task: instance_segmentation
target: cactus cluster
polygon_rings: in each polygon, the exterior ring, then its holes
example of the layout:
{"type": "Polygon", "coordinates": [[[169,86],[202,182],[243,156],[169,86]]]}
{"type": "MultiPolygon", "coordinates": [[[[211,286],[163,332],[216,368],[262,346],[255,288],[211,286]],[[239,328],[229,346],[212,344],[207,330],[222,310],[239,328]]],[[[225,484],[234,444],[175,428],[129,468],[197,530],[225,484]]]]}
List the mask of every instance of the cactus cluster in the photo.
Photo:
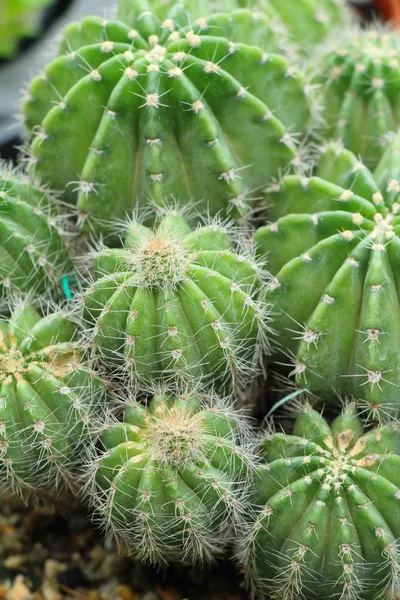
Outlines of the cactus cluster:
{"type": "MultiPolygon", "coordinates": [[[[136,0],[124,14],[128,22],[88,18],[67,28],[61,43],[59,57],[49,64],[44,75],[34,79],[24,109],[27,125],[33,134],[31,162],[37,175],[54,188],[62,190],[66,199],[76,203],[82,219],[90,217],[86,228],[105,229],[109,221],[124,218],[134,207],[146,205],[149,201],[161,206],[172,201],[184,204],[189,200],[196,202],[198,209],[211,215],[221,214],[238,218],[249,212],[249,202],[260,196],[259,188],[298,158],[294,143],[297,136],[304,135],[312,124],[307,88],[303,76],[282,56],[266,54],[262,49],[235,41],[235,25],[242,22],[243,14],[227,28],[233,39],[220,36],[218,23],[209,30],[206,21],[200,20],[186,27],[171,17],[161,21],[150,11],[146,0],[136,0]]],[[[250,43],[253,29],[249,27],[250,43]]]]}
{"type": "Polygon", "coordinates": [[[343,0],[119,0],[113,19],[87,17],[66,27],[56,56],[31,84],[23,107],[29,147],[25,167],[0,166],[0,494],[15,494],[26,501],[65,501],[75,494],[120,552],[156,565],[209,563],[234,552],[257,598],[277,600],[394,600],[400,597],[400,135],[396,130],[400,113],[398,31],[353,28],[337,39],[336,28],[349,22],[343,0]],[[275,381],[275,373],[291,391],[286,397],[275,381]],[[294,428],[288,406],[297,412],[294,428]]]}
{"type": "Polygon", "coordinates": [[[0,59],[5,59],[13,57],[17,53],[18,45],[22,39],[29,37],[34,37],[38,33],[43,15],[45,9],[50,5],[53,0],[2,0],[0,7],[0,59]]]}

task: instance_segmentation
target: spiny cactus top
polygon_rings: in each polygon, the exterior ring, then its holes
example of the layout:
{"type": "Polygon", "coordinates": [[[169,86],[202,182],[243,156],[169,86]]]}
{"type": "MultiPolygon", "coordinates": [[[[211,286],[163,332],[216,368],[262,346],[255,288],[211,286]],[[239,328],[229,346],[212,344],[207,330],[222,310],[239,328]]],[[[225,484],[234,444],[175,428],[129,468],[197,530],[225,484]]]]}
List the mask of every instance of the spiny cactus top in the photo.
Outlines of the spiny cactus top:
{"type": "Polygon", "coordinates": [[[64,241],[65,237],[63,227],[64,218],[59,215],[46,190],[28,180],[21,172],[9,168],[5,163],[0,161],[0,296],[4,296],[7,292],[35,292],[43,295],[58,286],[60,277],[69,273],[73,268],[71,258],[64,241]]]}
{"type": "Polygon", "coordinates": [[[135,557],[152,562],[165,562],[176,560],[193,563],[211,560],[222,553],[233,527],[238,524],[246,507],[243,500],[246,483],[252,461],[245,436],[246,424],[237,412],[217,401],[210,405],[194,393],[177,397],[161,393],[155,396],[147,407],[135,403],[126,408],[123,423],[111,423],[106,427],[102,437],[104,452],[89,466],[95,476],[93,503],[100,521],[135,557]]]}
{"type": "Polygon", "coordinates": [[[56,497],[65,487],[66,482],[73,483],[74,466],[87,442],[89,429],[95,425],[95,417],[104,400],[104,385],[83,359],[76,326],[69,316],[60,311],[50,313],[43,317],[31,306],[20,305],[13,311],[9,320],[0,319],[0,490],[6,493],[15,492],[23,497],[45,494],[56,497]]]}
{"type": "MultiPolygon", "coordinates": [[[[282,56],[268,55],[261,49],[216,36],[220,27],[218,23],[209,29],[203,19],[186,28],[169,18],[162,22],[148,10],[147,0],[133,0],[129,23],[89,18],[66,29],[58,58],[48,65],[45,75],[33,80],[25,107],[26,124],[33,134],[32,159],[36,172],[55,189],[64,190],[66,199],[77,202],[82,215],[91,215],[93,227],[104,227],[109,220],[121,218],[136,205],[151,201],[161,205],[174,199],[179,202],[196,201],[200,209],[213,215],[221,211],[237,217],[248,211],[248,198],[260,195],[255,190],[297,157],[293,144],[293,135],[303,133],[310,123],[309,104],[303,79],[282,56]]],[[[234,38],[233,23],[225,25],[234,38]]]]}
{"type": "Polygon", "coordinates": [[[357,29],[343,36],[339,45],[335,39],[335,47],[328,45],[327,50],[316,66],[316,82],[322,85],[322,102],[326,121],[325,136],[329,139],[341,139],[347,148],[360,155],[367,166],[375,167],[385,147],[385,134],[400,127],[400,39],[397,32],[388,30],[365,30],[357,29]]]}
{"type": "Polygon", "coordinates": [[[254,502],[257,513],[247,533],[245,559],[248,574],[261,593],[268,593],[276,600],[327,600],[332,598],[358,600],[394,600],[399,595],[400,551],[400,434],[398,429],[388,425],[365,432],[352,406],[348,406],[331,426],[316,412],[307,406],[299,415],[292,435],[277,433],[267,438],[262,449],[265,464],[260,467],[256,479],[256,495],[254,502]]]}
{"type": "Polygon", "coordinates": [[[12,57],[15,53],[19,42],[25,37],[29,37],[34,36],[38,32],[40,20],[46,7],[51,4],[52,0],[2,0],[0,4],[0,59],[12,57]]]}
{"type": "Polygon", "coordinates": [[[374,418],[400,415],[400,310],[398,301],[400,290],[400,137],[395,135],[373,175],[353,154],[334,144],[328,145],[317,166],[317,177],[306,179],[296,176],[284,178],[275,193],[271,194],[272,213],[281,218],[257,231],[255,235],[259,250],[264,256],[273,277],[267,285],[267,297],[275,304],[276,320],[273,324],[279,332],[282,351],[288,355],[298,384],[318,393],[324,393],[332,387],[365,400],[374,418]]]}
{"type": "Polygon", "coordinates": [[[216,222],[192,231],[182,216],[171,213],[162,218],[158,226],[153,231],[136,222],[128,223],[124,249],[102,249],[96,257],[94,268],[96,279],[84,294],[85,317],[93,327],[90,337],[108,366],[116,365],[133,373],[144,381],[181,377],[190,379],[202,377],[204,382],[228,392],[234,387],[239,390],[245,378],[247,386],[257,371],[257,366],[267,329],[267,306],[256,301],[262,275],[251,255],[244,255],[234,251],[228,229],[216,222]]]}

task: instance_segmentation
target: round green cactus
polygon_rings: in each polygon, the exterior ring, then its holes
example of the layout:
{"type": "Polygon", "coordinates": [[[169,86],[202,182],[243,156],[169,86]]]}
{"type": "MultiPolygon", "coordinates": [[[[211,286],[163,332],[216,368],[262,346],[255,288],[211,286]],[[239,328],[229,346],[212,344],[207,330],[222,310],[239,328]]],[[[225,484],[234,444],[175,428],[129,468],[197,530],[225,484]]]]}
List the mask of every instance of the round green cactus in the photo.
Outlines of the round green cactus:
{"type": "Polygon", "coordinates": [[[400,586],[400,523],[399,514],[400,492],[400,435],[398,427],[387,425],[365,432],[353,406],[348,406],[330,427],[323,416],[306,406],[298,417],[292,435],[277,433],[268,436],[262,446],[264,464],[259,467],[255,480],[256,492],[254,500],[255,514],[247,530],[243,555],[244,564],[249,577],[261,596],[265,594],[277,600],[326,600],[334,598],[352,600],[393,600],[398,597],[400,586]]]}
{"type": "Polygon", "coordinates": [[[38,294],[45,294],[58,287],[60,278],[73,270],[72,261],[66,243],[66,232],[63,228],[66,219],[59,214],[47,191],[35,183],[28,180],[20,171],[9,168],[6,163],[0,161],[0,297],[13,292],[34,292],[38,294]]]}
{"type": "MultiPolygon", "coordinates": [[[[33,132],[32,161],[35,171],[55,189],[65,190],[64,198],[77,203],[82,218],[89,215],[93,229],[105,227],[108,221],[122,218],[135,207],[152,201],[160,206],[172,200],[185,204],[188,199],[196,202],[199,209],[214,215],[221,212],[238,218],[249,211],[249,199],[259,198],[259,188],[298,157],[292,139],[307,130],[311,123],[310,109],[304,80],[284,57],[265,53],[262,49],[215,36],[220,26],[215,22],[210,32],[201,19],[187,28],[170,18],[160,22],[149,10],[146,0],[131,2],[130,23],[89,18],[66,29],[58,58],[48,65],[45,75],[33,80],[25,107],[26,125],[33,132]]],[[[231,24],[227,28],[234,38],[235,26],[231,24]]]]}
{"type": "Polygon", "coordinates": [[[272,324],[278,332],[282,352],[287,354],[298,384],[322,396],[334,388],[344,394],[351,394],[366,401],[372,418],[383,418],[400,415],[400,311],[399,306],[400,274],[400,136],[394,136],[373,175],[352,153],[335,144],[328,144],[316,168],[317,177],[307,179],[295,176],[284,178],[270,198],[272,215],[279,220],[259,229],[255,235],[259,253],[263,255],[272,276],[266,288],[266,296],[274,305],[276,318],[272,324]]]}
{"type": "Polygon", "coordinates": [[[108,367],[116,367],[133,374],[144,382],[182,378],[190,381],[201,378],[203,382],[227,393],[247,387],[258,371],[259,360],[267,341],[268,306],[257,301],[263,275],[250,253],[245,255],[234,251],[228,229],[217,222],[192,230],[184,218],[176,213],[165,214],[154,231],[136,222],[128,223],[124,249],[104,248],[97,253],[94,266],[95,282],[83,293],[84,317],[90,325],[90,339],[108,367]]]}
{"type": "Polygon", "coordinates": [[[90,367],[89,363],[84,359],[76,325],[69,315],[60,310],[41,316],[37,310],[28,305],[21,304],[14,309],[9,320],[3,318],[0,322],[0,491],[7,493],[12,492],[25,498],[44,495],[56,498],[64,492],[67,486],[73,487],[77,482],[76,466],[89,438],[89,429],[95,425],[95,416],[100,413],[105,399],[105,385],[90,367]]]}
{"type": "Polygon", "coordinates": [[[34,37],[39,31],[41,18],[43,17],[43,11],[51,4],[53,0],[3,0],[0,4],[0,59],[9,58],[15,55],[19,43],[23,38],[30,37],[34,37]]]}
{"type": "Polygon", "coordinates": [[[372,168],[376,166],[385,147],[385,134],[398,128],[400,124],[400,40],[397,32],[383,29],[360,30],[356,29],[343,36],[339,45],[335,41],[336,47],[329,46],[316,67],[315,83],[321,84],[323,112],[326,124],[324,135],[329,139],[341,140],[348,149],[361,156],[366,165],[372,168]]]}
{"type": "Polygon", "coordinates": [[[237,411],[220,401],[205,400],[194,393],[178,396],[159,392],[146,407],[138,403],[132,403],[127,406],[122,423],[110,422],[104,429],[102,440],[103,452],[88,466],[95,479],[92,500],[98,520],[125,549],[139,559],[153,563],[180,561],[192,563],[210,561],[223,552],[246,507],[243,497],[252,463],[252,456],[248,449],[246,423],[237,411]]]}

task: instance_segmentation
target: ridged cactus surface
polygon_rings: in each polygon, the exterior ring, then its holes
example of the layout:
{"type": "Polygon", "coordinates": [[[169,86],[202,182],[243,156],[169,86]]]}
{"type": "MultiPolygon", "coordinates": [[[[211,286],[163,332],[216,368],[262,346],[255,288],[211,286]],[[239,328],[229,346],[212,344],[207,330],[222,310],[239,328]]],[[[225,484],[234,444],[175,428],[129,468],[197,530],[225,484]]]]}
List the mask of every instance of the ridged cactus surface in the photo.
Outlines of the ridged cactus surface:
{"type": "Polygon", "coordinates": [[[249,199],[260,198],[259,188],[298,157],[292,140],[309,128],[311,117],[304,79],[283,56],[265,54],[264,50],[235,41],[233,23],[227,27],[233,38],[217,37],[218,23],[210,31],[201,19],[186,28],[172,19],[161,21],[149,11],[146,0],[132,2],[129,23],[90,17],[65,29],[59,57],[49,64],[44,75],[33,80],[25,107],[26,125],[33,133],[32,162],[36,172],[55,189],[64,190],[64,197],[77,204],[82,217],[89,215],[92,228],[103,228],[109,221],[121,218],[134,207],[151,202],[162,205],[174,198],[176,202],[196,201],[199,210],[239,217],[249,211],[249,199]]]}
{"type": "Polygon", "coordinates": [[[29,305],[21,304],[14,309],[9,320],[3,318],[0,322],[0,490],[5,493],[13,492],[24,497],[45,495],[56,497],[64,492],[67,484],[73,486],[77,481],[77,475],[74,471],[84,449],[88,444],[88,433],[93,427],[105,401],[105,385],[92,370],[82,354],[77,327],[71,318],[60,310],[43,315],[29,305]]]}
{"type": "Polygon", "coordinates": [[[374,418],[398,417],[400,413],[400,314],[398,301],[400,290],[400,136],[394,136],[373,175],[352,153],[335,144],[327,145],[316,168],[316,176],[309,179],[296,176],[283,178],[277,191],[270,196],[272,214],[277,220],[259,229],[255,235],[259,251],[273,276],[266,287],[266,297],[273,303],[276,317],[273,324],[279,334],[282,362],[290,364],[298,385],[323,395],[333,388],[344,394],[351,394],[366,401],[370,416],[374,418]]]}
{"type": "Polygon", "coordinates": [[[0,297],[13,292],[34,292],[38,294],[47,294],[56,289],[62,276],[70,273],[73,268],[72,261],[66,243],[66,219],[59,214],[47,191],[29,180],[20,171],[10,169],[6,163],[0,161],[0,297]]]}
{"type": "Polygon", "coordinates": [[[158,393],[146,407],[137,403],[128,405],[122,423],[109,423],[102,436],[103,452],[90,466],[95,476],[93,503],[100,523],[133,555],[143,560],[156,563],[177,560],[192,563],[209,561],[222,554],[235,526],[239,523],[246,508],[243,495],[252,462],[245,437],[246,425],[241,416],[218,400],[209,405],[195,393],[178,396],[158,393]]]}
{"type": "Polygon", "coordinates": [[[327,600],[333,598],[353,600],[394,600],[399,595],[400,551],[399,545],[400,529],[399,509],[400,495],[400,434],[397,428],[388,425],[364,432],[361,422],[354,412],[354,407],[349,406],[330,426],[320,414],[307,407],[299,414],[292,435],[278,433],[268,436],[263,444],[262,453],[265,463],[259,467],[255,480],[257,489],[254,504],[257,508],[257,513],[247,532],[244,558],[249,577],[260,593],[277,600],[327,600]]]}
{"type": "Polygon", "coordinates": [[[23,38],[35,36],[38,32],[41,18],[42,18],[44,9],[51,4],[52,0],[2,0],[0,4],[0,59],[12,57],[16,52],[19,43],[23,38]]]}
{"type": "Polygon", "coordinates": [[[361,156],[367,166],[375,167],[385,147],[385,134],[398,128],[400,124],[400,39],[397,32],[383,29],[356,29],[344,34],[338,45],[337,41],[329,45],[314,68],[316,73],[315,82],[322,86],[322,103],[325,107],[323,113],[326,124],[324,134],[326,138],[341,140],[348,149],[361,156]]]}
{"type": "Polygon", "coordinates": [[[188,381],[201,379],[205,383],[226,392],[248,386],[258,371],[258,363],[267,338],[268,306],[258,302],[258,293],[261,286],[262,274],[251,253],[243,254],[234,250],[229,230],[217,222],[192,230],[184,218],[175,212],[161,217],[157,227],[150,229],[135,221],[128,224],[124,247],[120,249],[105,248],[96,255],[94,266],[95,280],[83,294],[84,316],[90,326],[89,337],[107,366],[132,373],[144,382],[182,378],[188,381]]]}

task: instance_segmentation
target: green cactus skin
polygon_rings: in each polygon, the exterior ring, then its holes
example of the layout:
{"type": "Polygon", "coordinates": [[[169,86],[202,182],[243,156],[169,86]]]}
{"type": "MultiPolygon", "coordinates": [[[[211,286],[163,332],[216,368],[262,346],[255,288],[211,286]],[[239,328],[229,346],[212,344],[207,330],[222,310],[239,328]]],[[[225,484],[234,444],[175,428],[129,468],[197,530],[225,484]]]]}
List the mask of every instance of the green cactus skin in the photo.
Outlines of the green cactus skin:
{"type": "Polygon", "coordinates": [[[23,38],[36,36],[39,31],[40,22],[45,8],[50,5],[53,0],[2,0],[0,4],[0,59],[11,58],[16,54],[18,45],[23,38]]]}
{"type": "Polygon", "coordinates": [[[2,318],[0,324],[0,492],[17,494],[24,499],[45,495],[55,499],[61,496],[67,487],[73,488],[77,480],[77,464],[89,438],[89,429],[93,427],[105,401],[105,385],[83,357],[77,327],[69,315],[60,310],[41,316],[37,310],[28,305],[20,304],[13,311],[9,320],[2,318]]]}
{"type": "Polygon", "coordinates": [[[164,216],[157,227],[151,230],[136,222],[128,223],[124,249],[105,248],[97,253],[94,265],[95,281],[83,294],[84,318],[90,325],[90,338],[106,366],[118,367],[145,382],[200,378],[224,393],[248,387],[249,383],[259,371],[260,356],[265,349],[268,335],[268,306],[258,302],[258,292],[261,286],[262,273],[250,253],[244,255],[234,251],[228,229],[217,222],[192,230],[184,218],[175,212],[164,216]]]}
{"type": "Polygon", "coordinates": [[[67,219],[59,214],[48,192],[38,184],[29,180],[21,171],[9,168],[5,162],[0,161],[0,296],[3,297],[15,292],[27,292],[40,294],[55,293],[61,276],[69,273],[74,269],[67,245],[67,231],[63,226],[67,219]]]}
{"type": "Polygon", "coordinates": [[[188,29],[168,19],[162,23],[149,11],[146,0],[138,0],[132,4],[134,28],[121,22],[89,18],[66,29],[58,58],[48,65],[45,75],[33,80],[25,107],[26,125],[34,134],[31,150],[35,171],[55,189],[65,190],[65,198],[77,204],[83,218],[90,215],[93,229],[105,227],[107,222],[122,218],[135,207],[150,202],[163,206],[174,198],[178,202],[196,201],[199,210],[214,215],[220,212],[238,217],[249,211],[249,199],[261,195],[256,190],[298,157],[293,144],[293,136],[303,133],[310,125],[310,110],[305,81],[282,56],[268,54],[258,48],[211,35],[201,20],[188,29]]]}
{"type": "Polygon", "coordinates": [[[128,404],[122,423],[109,423],[102,436],[103,451],[89,466],[88,471],[94,474],[95,482],[92,499],[97,519],[126,550],[140,560],[156,563],[179,561],[193,563],[210,561],[222,554],[235,527],[240,521],[247,505],[242,498],[252,463],[252,456],[247,447],[247,426],[240,414],[221,401],[207,399],[210,405],[195,393],[177,396],[159,392],[146,407],[138,403],[128,404]]]}
{"type": "Polygon", "coordinates": [[[289,356],[298,385],[323,396],[327,393],[329,402],[331,388],[365,401],[372,418],[397,417],[400,413],[399,388],[400,382],[400,318],[398,301],[400,286],[400,217],[399,213],[400,175],[400,136],[394,136],[373,175],[352,153],[335,144],[328,144],[316,168],[317,177],[306,179],[296,176],[283,178],[277,191],[270,196],[272,217],[279,220],[259,229],[254,236],[259,251],[273,276],[266,287],[266,297],[273,303],[276,317],[271,325],[278,331],[281,350],[289,356]]]}
{"type": "Polygon", "coordinates": [[[330,426],[320,414],[306,406],[299,415],[292,435],[277,433],[268,436],[262,446],[264,464],[259,467],[256,477],[255,514],[246,533],[246,549],[242,556],[245,568],[260,596],[267,594],[275,600],[326,600],[336,598],[343,600],[394,600],[400,596],[400,524],[399,513],[400,491],[400,434],[397,427],[387,425],[364,432],[361,422],[354,412],[354,406],[348,406],[330,426]]]}
{"type": "Polygon", "coordinates": [[[385,134],[398,128],[400,124],[400,40],[396,31],[384,30],[367,30],[355,29],[342,37],[339,45],[334,48],[329,44],[316,69],[315,82],[322,86],[322,99],[321,104],[326,106],[323,112],[326,125],[324,134],[327,139],[341,140],[348,149],[361,156],[366,165],[371,169],[376,166],[385,147],[385,134]]]}

